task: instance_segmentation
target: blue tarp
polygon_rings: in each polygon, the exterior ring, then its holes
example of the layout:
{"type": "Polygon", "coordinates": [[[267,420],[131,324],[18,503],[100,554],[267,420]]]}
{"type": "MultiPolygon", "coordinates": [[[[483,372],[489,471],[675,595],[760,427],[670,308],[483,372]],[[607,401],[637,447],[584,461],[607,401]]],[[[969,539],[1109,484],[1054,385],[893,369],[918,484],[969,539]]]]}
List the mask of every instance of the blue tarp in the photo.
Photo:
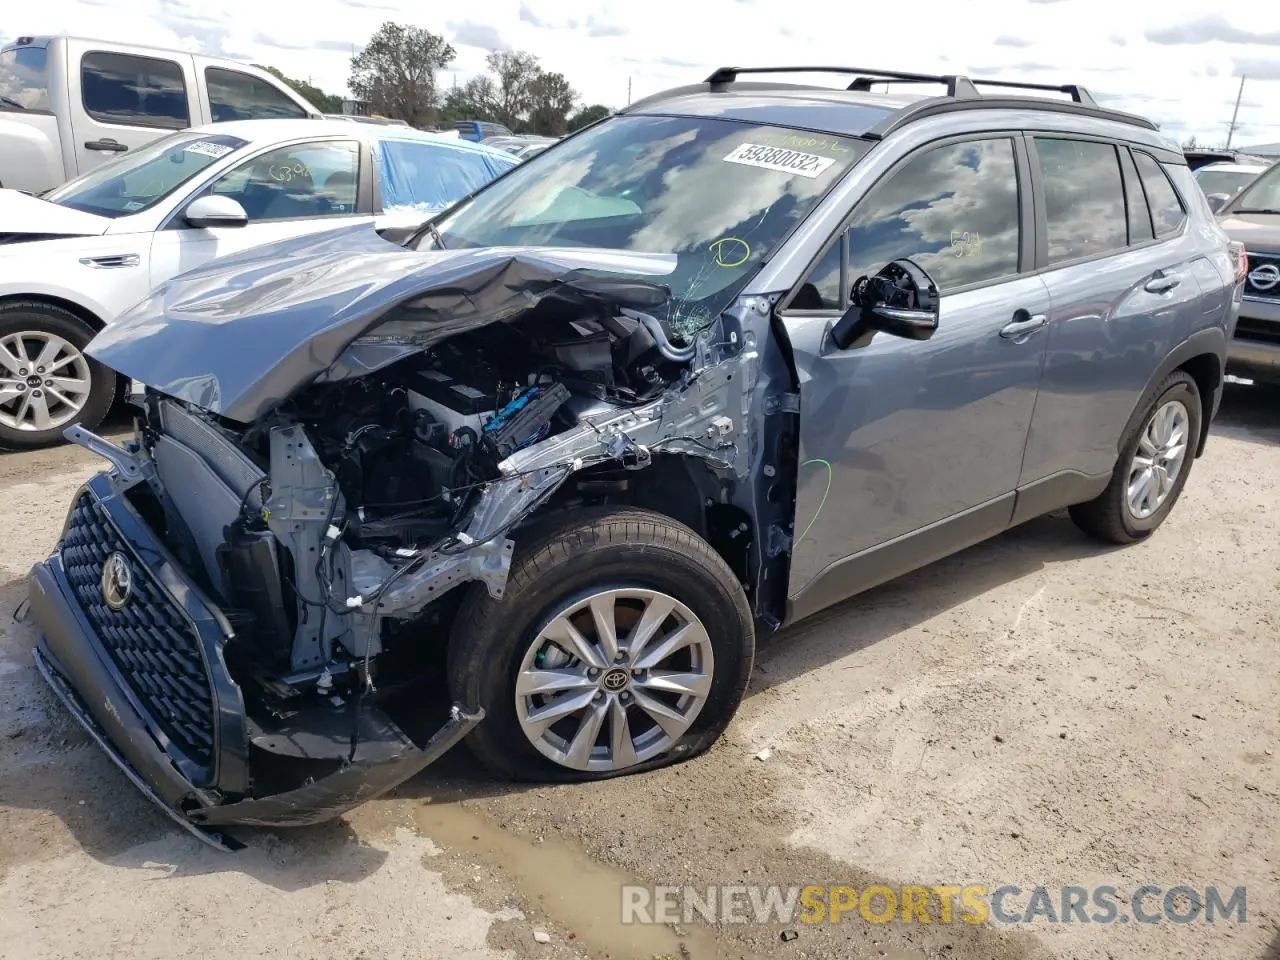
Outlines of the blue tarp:
{"type": "Polygon", "coordinates": [[[477,148],[447,138],[425,139],[383,138],[374,146],[379,170],[382,206],[385,211],[404,209],[427,211],[444,208],[483,186],[512,167],[516,161],[494,151],[477,148]]]}

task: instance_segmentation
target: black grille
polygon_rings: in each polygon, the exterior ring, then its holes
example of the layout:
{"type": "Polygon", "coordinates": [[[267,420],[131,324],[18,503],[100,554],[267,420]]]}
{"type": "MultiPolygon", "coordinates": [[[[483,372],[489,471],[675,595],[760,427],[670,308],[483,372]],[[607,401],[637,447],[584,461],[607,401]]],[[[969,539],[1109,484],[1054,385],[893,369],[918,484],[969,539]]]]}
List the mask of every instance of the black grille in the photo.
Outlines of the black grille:
{"type": "Polygon", "coordinates": [[[212,765],[214,708],[211,687],[200,650],[200,639],[194,628],[147,568],[136,562],[98,500],[83,493],[73,508],[61,548],[64,569],[81,607],[116,666],[159,727],[188,758],[205,766],[212,765]],[[129,558],[132,590],[129,599],[120,610],[110,609],[103,597],[102,576],[105,560],[117,551],[129,558]]]}
{"type": "Polygon", "coordinates": [[[1269,255],[1261,255],[1248,253],[1248,264],[1249,276],[1246,282],[1245,290],[1246,294],[1271,299],[1280,299],[1280,282],[1268,286],[1264,289],[1255,285],[1253,278],[1254,271],[1263,266],[1269,266],[1277,268],[1277,276],[1280,276],[1280,257],[1269,255]]]}

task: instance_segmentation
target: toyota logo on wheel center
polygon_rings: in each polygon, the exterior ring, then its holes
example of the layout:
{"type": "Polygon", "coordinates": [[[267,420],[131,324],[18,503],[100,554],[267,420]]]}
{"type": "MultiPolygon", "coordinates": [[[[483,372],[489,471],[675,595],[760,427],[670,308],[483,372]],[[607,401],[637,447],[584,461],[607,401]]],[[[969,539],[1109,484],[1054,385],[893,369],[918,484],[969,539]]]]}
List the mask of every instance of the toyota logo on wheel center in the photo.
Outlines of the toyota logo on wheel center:
{"type": "Polygon", "coordinates": [[[627,671],[620,669],[616,669],[608,672],[603,678],[603,685],[608,691],[615,692],[621,690],[627,685],[629,678],[627,671]]]}
{"type": "Polygon", "coordinates": [[[1280,284],[1280,266],[1268,263],[1258,267],[1248,274],[1249,283],[1257,290],[1269,290],[1280,284]]]}

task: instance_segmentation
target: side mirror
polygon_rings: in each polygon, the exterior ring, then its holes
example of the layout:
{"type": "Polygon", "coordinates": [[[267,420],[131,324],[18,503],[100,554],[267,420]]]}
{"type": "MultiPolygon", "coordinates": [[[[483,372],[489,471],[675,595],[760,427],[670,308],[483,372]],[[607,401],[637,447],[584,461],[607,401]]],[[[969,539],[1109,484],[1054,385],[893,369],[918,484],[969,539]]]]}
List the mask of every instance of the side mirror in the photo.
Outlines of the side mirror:
{"type": "Polygon", "coordinates": [[[920,341],[930,339],[937,330],[939,317],[939,297],[936,285],[926,272],[911,260],[901,259],[888,264],[874,277],[861,277],[854,286],[851,307],[832,329],[832,339],[840,349],[846,349],[865,333],[876,331],[899,337],[920,341]]]}
{"type": "Polygon", "coordinates": [[[240,203],[230,197],[214,195],[198,197],[184,211],[183,218],[188,225],[198,228],[214,228],[245,227],[249,221],[248,215],[240,203]]]}
{"type": "Polygon", "coordinates": [[[1231,199],[1230,195],[1222,193],[1215,193],[1207,196],[1210,208],[1214,213],[1218,213],[1226,204],[1231,199]]]}

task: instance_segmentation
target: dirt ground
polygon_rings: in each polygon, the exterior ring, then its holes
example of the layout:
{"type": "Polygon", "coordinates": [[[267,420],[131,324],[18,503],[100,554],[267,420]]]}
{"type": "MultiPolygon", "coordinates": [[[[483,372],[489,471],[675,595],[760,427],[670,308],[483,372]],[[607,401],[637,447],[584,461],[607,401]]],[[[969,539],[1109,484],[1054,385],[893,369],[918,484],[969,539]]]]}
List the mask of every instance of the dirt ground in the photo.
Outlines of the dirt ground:
{"type": "Polygon", "coordinates": [[[766,643],[749,696],[725,740],[703,758],[659,773],[582,786],[516,787],[488,782],[460,750],[400,790],[334,823],[304,830],[242,832],[248,849],[228,855],[205,848],[165,820],[126,781],[42,688],[31,662],[32,630],[13,621],[29,566],[52,548],[75,486],[98,466],[78,448],[0,457],[0,484],[7,520],[0,556],[0,958],[388,958],[862,958],[1194,958],[1280,960],[1280,658],[1280,394],[1232,386],[1211,440],[1168,524],[1148,543],[1104,550],[1077,533],[1065,515],[1043,518],[841,606],[766,643]],[[853,915],[837,925],[622,926],[619,886],[637,884],[927,885],[1064,886],[1248,887],[1245,923],[871,924],[853,915]]]}

